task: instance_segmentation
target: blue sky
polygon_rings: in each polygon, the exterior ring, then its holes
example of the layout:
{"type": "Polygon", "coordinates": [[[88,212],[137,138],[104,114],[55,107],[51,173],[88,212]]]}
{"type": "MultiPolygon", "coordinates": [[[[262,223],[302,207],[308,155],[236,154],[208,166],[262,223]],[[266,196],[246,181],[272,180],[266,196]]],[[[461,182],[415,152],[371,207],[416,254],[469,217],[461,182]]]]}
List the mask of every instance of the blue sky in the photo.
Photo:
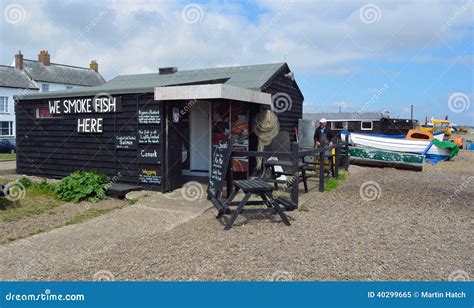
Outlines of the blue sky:
{"type": "Polygon", "coordinates": [[[236,1],[122,1],[118,0],[98,1],[67,0],[63,1],[0,1],[2,8],[0,58],[2,64],[11,64],[15,53],[21,49],[26,58],[36,58],[39,50],[48,49],[54,62],[85,66],[94,58],[99,62],[101,74],[108,80],[120,74],[155,72],[161,66],[177,66],[182,69],[278,62],[286,61],[290,65],[305,96],[304,112],[336,111],[340,108],[344,111],[378,111],[389,110],[392,116],[409,117],[409,105],[415,105],[415,117],[421,120],[428,116],[443,117],[447,115],[456,123],[474,125],[474,32],[474,0],[446,1],[362,1],[258,0],[236,1]]]}

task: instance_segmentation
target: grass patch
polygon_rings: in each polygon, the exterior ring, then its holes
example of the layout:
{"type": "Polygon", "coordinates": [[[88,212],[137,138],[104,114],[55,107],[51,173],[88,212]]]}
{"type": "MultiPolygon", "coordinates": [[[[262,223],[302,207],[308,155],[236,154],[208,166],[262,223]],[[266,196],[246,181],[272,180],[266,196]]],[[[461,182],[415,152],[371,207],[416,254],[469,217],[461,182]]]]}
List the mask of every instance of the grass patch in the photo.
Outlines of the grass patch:
{"type": "Polygon", "coordinates": [[[347,173],[345,172],[339,172],[339,180],[342,181],[347,179],[347,173]]]}
{"type": "Polygon", "coordinates": [[[136,198],[132,198],[134,199],[127,199],[128,204],[133,205],[137,203],[138,201],[138,199],[136,198]]]}
{"type": "Polygon", "coordinates": [[[34,185],[26,189],[25,197],[24,198],[14,202],[10,201],[5,198],[0,198],[1,206],[4,210],[0,210],[0,220],[7,222],[11,222],[20,220],[24,218],[42,214],[48,212],[63,203],[63,202],[56,198],[54,192],[42,189],[45,187],[38,187],[34,185]]]}
{"type": "Polygon", "coordinates": [[[339,186],[340,182],[345,180],[347,177],[347,173],[343,172],[341,172],[339,173],[339,177],[338,179],[334,178],[330,178],[324,181],[324,190],[325,192],[329,192],[335,189],[339,186]]]}
{"type": "Polygon", "coordinates": [[[34,230],[30,232],[29,233],[30,236],[38,234],[45,232],[45,230],[41,229],[37,229],[35,230],[34,230]]]}
{"type": "Polygon", "coordinates": [[[304,205],[300,205],[298,208],[299,211],[302,212],[308,212],[309,210],[309,208],[304,205]]]}
{"type": "Polygon", "coordinates": [[[16,153],[1,153],[0,156],[0,160],[7,160],[16,159],[16,153]]]}
{"type": "Polygon", "coordinates": [[[339,180],[338,180],[335,178],[331,178],[324,181],[324,191],[327,192],[331,191],[335,189],[339,186],[339,180]]]}
{"type": "Polygon", "coordinates": [[[119,208],[117,207],[111,207],[113,208],[101,209],[90,209],[77,215],[73,218],[65,223],[66,225],[70,225],[82,222],[88,220],[89,220],[107,213],[113,210],[119,208]]]}

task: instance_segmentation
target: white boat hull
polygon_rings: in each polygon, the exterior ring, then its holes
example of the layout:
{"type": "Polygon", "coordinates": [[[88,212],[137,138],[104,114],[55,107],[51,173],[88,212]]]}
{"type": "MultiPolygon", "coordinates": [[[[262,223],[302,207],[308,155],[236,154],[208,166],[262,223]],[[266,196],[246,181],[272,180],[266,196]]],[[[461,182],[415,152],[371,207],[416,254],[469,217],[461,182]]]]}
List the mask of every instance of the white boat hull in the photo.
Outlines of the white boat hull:
{"type": "MultiPolygon", "coordinates": [[[[397,138],[391,138],[375,136],[371,136],[366,134],[350,133],[349,136],[349,142],[357,146],[368,147],[382,150],[400,152],[422,154],[427,148],[430,145],[431,141],[427,140],[416,140],[397,138]]],[[[433,144],[426,154],[431,155],[449,156],[449,151],[446,149],[439,148],[434,145],[433,144]]],[[[348,135],[344,134],[343,139],[348,135]]]]}

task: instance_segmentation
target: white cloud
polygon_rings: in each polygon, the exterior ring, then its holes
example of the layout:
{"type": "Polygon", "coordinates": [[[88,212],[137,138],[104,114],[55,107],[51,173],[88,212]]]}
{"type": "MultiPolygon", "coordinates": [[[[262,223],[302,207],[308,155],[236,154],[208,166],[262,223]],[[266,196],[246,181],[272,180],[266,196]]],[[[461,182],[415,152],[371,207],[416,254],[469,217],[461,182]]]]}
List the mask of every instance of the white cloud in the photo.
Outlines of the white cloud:
{"type": "MultiPolygon", "coordinates": [[[[181,12],[185,4],[172,1],[77,1],[15,1],[23,6],[27,13],[25,21],[18,24],[1,23],[2,47],[2,63],[9,63],[18,49],[22,49],[26,57],[34,59],[40,49],[48,49],[52,55],[52,61],[87,66],[91,59],[97,59],[106,78],[125,73],[154,72],[158,66],[176,65],[181,69],[202,67],[287,61],[294,69],[303,73],[318,73],[335,76],[354,73],[359,70],[354,61],[372,59],[389,58],[398,52],[449,42],[471,34],[468,25],[473,22],[469,12],[455,15],[462,2],[452,1],[372,1],[380,7],[381,17],[375,24],[367,24],[361,21],[359,11],[366,1],[282,1],[260,0],[256,2],[260,13],[255,19],[245,17],[243,4],[226,2],[220,3],[200,4],[203,14],[201,22],[191,24],[184,22],[181,12]],[[449,21],[451,25],[444,31],[440,30],[449,21]]],[[[472,63],[472,56],[467,56],[461,60],[472,63]]],[[[437,59],[422,59],[428,61],[437,59]]]]}

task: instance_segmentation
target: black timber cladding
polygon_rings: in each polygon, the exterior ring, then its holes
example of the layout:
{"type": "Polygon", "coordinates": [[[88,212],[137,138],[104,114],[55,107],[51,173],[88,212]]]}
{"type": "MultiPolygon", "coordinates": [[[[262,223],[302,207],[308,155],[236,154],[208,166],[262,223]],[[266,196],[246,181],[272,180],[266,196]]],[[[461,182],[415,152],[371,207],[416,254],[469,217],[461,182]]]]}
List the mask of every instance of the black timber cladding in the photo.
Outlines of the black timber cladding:
{"type": "Polygon", "coordinates": [[[298,122],[303,116],[303,104],[304,98],[301,91],[297,85],[296,81],[292,80],[285,76],[286,74],[290,73],[290,68],[285,64],[280,71],[272,77],[262,89],[263,92],[270,93],[272,96],[272,103],[275,103],[275,99],[279,97],[286,101],[285,95],[289,98],[289,102],[285,103],[285,106],[280,106],[281,108],[274,106],[274,109],[278,117],[280,124],[280,131],[287,131],[291,137],[291,141],[296,141],[295,130],[298,126],[298,122]]]}
{"type": "Polygon", "coordinates": [[[79,170],[100,172],[112,177],[117,176],[119,182],[141,185],[145,188],[163,191],[162,174],[162,164],[159,160],[163,155],[163,121],[156,123],[156,116],[145,116],[151,110],[157,110],[162,115],[162,104],[153,100],[153,93],[126,95],[115,96],[120,107],[118,112],[99,114],[104,120],[102,133],[77,133],[78,118],[90,117],[90,114],[64,114],[50,118],[36,118],[36,108],[48,108],[48,100],[23,100],[16,104],[17,146],[17,172],[23,174],[58,178],[66,176],[71,172],[79,170]],[[129,147],[118,144],[117,137],[134,136],[136,144],[131,138],[129,147]],[[155,165],[148,162],[151,157],[143,159],[140,153],[156,153],[155,165]],[[139,110],[146,113],[140,117],[147,119],[139,123],[139,110]],[[142,139],[138,133],[142,131],[142,139]]]}
{"type": "MultiPolygon", "coordinates": [[[[103,134],[77,133],[77,118],[92,116],[90,115],[74,114],[51,118],[36,118],[36,107],[48,108],[48,99],[73,99],[87,95],[91,96],[105,91],[99,86],[87,89],[88,92],[70,91],[64,93],[54,92],[23,98],[16,104],[17,130],[17,169],[19,173],[56,178],[61,178],[77,170],[91,170],[104,173],[112,178],[118,176],[118,182],[139,185],[146,189],[166,191],[178,185],[167,180],[173,178],[165,174],[175,174],[177,164],[173,161],[181,156],[181,145],[172,147],[166,138],[174,138],[169,134],[165,116],[170,113],[171,102],[162,103],[155,101],[150,88],[138,93],[126,89],[111,93],[120,103],[120,111],[113,113],[104,113],[100,115],[104,120],[103,134]],[[149,114],[147,122],[138,123],[139,111],[150,112],[150,107],[157,108],[162,117],[160,123],[153,123],[153,116],[149,114]],[[147,141],[140,142],[139,133],[141,131],[148,136],[147,141]],[[171,152],[180,154],[170,158],[171,152]],[[159,139],[159,143],[153,142],[159,139]]],[[[289,132],[294,141],[294,129],[302,115],[303,96],[295,81],[284,76],[291,71],[285,63],[272,75],[261,75],[267,81],[259,90],[273,95],[284,93],[290,97],[290,106],[277,114],[280,121],[280,130],[289,132]]],[[[248,103],[250,119],[261,110],[261,105],[248,103]]],[[[254,133],[250,137],[251,149],[255,144],[254,133]]],[[[197,84],[213,83],[207,80],[197,84]]],[[[218,80],[225,83],[227,80],[218,80]]]]}

